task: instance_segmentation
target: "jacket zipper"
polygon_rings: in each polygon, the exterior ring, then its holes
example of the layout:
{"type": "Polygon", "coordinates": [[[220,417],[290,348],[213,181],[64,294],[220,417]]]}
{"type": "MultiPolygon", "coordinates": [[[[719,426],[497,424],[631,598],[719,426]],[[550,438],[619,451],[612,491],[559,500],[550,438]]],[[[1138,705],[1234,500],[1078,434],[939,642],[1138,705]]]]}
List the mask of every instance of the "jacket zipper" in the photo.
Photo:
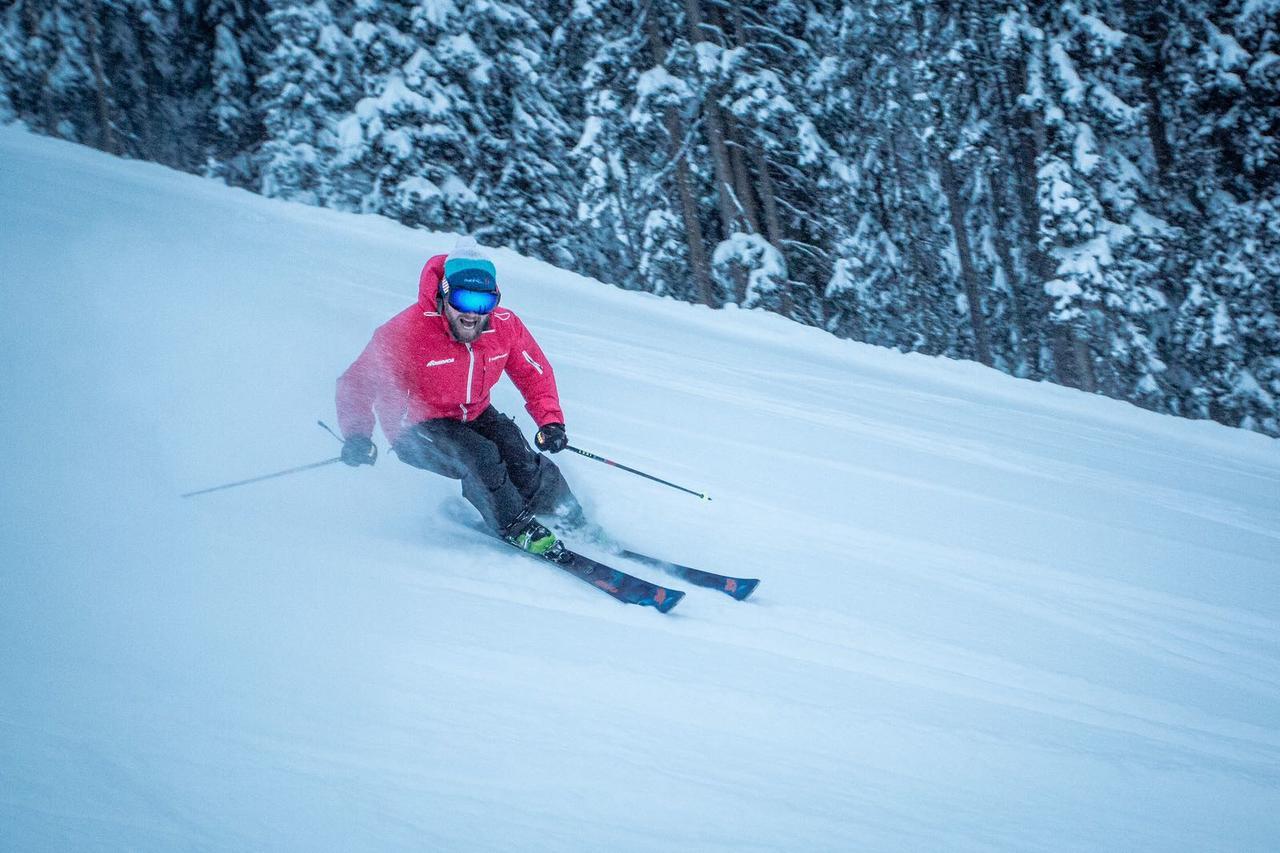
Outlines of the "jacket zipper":
{"type": "Polygon", "coordinates": [[[467,406],[472,402],[472,386],[475,361],[474,354],[471,344],[464,344],[468,352],[469,358],[469,363],[467,376],[466,395],[465,403],[461,406],[463,415],[462,420],[465,422],[468,416],[468,410],[467,406]]]}

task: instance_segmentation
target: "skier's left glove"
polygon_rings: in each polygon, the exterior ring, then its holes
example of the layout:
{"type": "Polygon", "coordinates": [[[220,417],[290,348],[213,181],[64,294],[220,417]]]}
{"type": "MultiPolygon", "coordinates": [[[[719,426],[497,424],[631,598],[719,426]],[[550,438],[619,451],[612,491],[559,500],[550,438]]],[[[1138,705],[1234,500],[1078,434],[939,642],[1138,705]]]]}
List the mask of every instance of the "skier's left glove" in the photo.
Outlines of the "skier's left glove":
{"type": "Polygon", "coordinates": [[[377,449],[370,438],[366,436],[354,435],[345,439],[341,453],[341,459],[347,466],[374,465],[377,457],[377,449]]]}
{"type": "Polygon", "coordinates": [[[541,427],[535,437],[535,443],[539,450],[551,453],[557,453],[567,448],[568,440],[564,425],[559,423],[550,423],[541,427]]]}

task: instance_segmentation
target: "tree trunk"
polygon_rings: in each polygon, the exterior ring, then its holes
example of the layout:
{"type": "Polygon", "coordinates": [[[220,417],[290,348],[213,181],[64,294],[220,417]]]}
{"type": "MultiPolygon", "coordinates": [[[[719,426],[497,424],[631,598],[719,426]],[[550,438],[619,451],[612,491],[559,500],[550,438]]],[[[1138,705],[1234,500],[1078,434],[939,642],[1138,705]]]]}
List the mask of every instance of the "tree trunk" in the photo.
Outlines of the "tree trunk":
{"type": "Polygon", "coordinates": [[[738,224],[739,214],[734,198],[732,172],[726,144],[724,126],[719,107],[715,100],[715,91],[708,91],[703,107],[708,144],[711,152],[716,180],[716,194],[724,238],[739,230],[738,224]]]}
{"type": "Polygon", "coordinates": [[[769,242],[781,251],[783,238],[781,222],[772,178],[768,161],[759,145],[751,144],[748,149],[759,180],[759,191],[764,213],[764,233],[769,242]]]}
{"type": "MultiPolygon", "coordinates": [[[[781,253],[783,248],[783,234],[773,182],[768,161],[759,145],[750,144],[748,149],[759,180],[759,192],[764,213],[765,237],[781,253]]],[[[781,313],[789,319],[794,319],[794,305],[789,283],[783,286],[781,313]]]]}
{"type": "MultiPolygon", "coordinates": [[[[1039,247],[1040,229],[1040,212],[1036,194],[1038,153],[1044,148],[1045,132],[1041,115],[1024,111],[1006,94],[1005,113],[1014,142],[1011,150],[1013,185],[1022,216],[1023,235],[1022,242],[1026,249],[1029,276],[1028,295],[1038,310],[1039,317],[1047,318],[1053,305],[1044,290],[1044,285],[1056,275],[1056,268],[1051,258],[1039,247]]],[[[1055,376],[1060,376],[1066,362],[1068,371],[1077,358],[1071,354],[1075,345],[1064,346],[1064,340],[1058,331],[1048,332],[1054,354],[1055,376]]],[[[1025,64],[1008,65],[1007,71],[1017,76],[1016,85],[1002,85],[1002,92],[1025,90],[1025,64]]],[[[1048,371],[1039,365],[1041,355],[1036,353],[1037,372],[1043,375],[1048,371]]]]}
{"type": "MultiPolygon", "coordinates": [[[[709,260],[706,253],[704,237],[697,207],[691,188],[688,165],[682,155],[677,162],[676,171],[677,192],[680,198],[685,229],[685,235],[699,300],[708,307],[718,307],[713,294],[709,260]]],[[[672,145],[679,146],[679,120],[673,109],[668,111],[668,133],[674,132],[672,145]]]]}
{"type": "Polygon", "coordinates": [[[1136,45],[1137,60],[1135,64],[1143,82],[1143,91],[1150,101],[1146,114],[1148,135],[1160,182],[1167,181],[1174,161],[1163,113],[1160,85],[1163,70],[1160,62],[1159,45],[1167,38],[1168,30],[1164,13],[1147,7],[1145,2],[1126,0],[1124,5],[1126,14],[1135,25],[1131,43],[1136,45]]]}
{"type": "Polygon", "coordinates": [[[1060,384],[1076,388],[1091,393],[1096,393],[1097,387],[1088,341],[1070,326],[1061,325],[1056,328],[1054,337],[1055,349],[1055,380],[1060,384]]]}
{"type": "Polygon", "coordinates": [[[736,123],[730,118],[726,118],[729,122],[729,143],[728,148],[735,185],[735,194],[738,210],[745,221],[748,233],[761,233],[761,227],[753,191],[748,176],[742,144],[736,123]]]}
{"type": "Polygon", "coordinates": [[[975,357],[983,364],[989,366],[993,364],[990,343],[981,301],[981,290],[978,283],[965,221],[967,206],[953,166],[945,152],[939,152],[938,158],[940,170],[941,185],[948,204],[950,222],[957,249],[962,279],[969,306],[969,315],[974,341],[975,357]]]}
{"type": "MultiPolygon", "coordinates": [[[[674,106],[664,109],[664,125],[669,138],[670,155],[675,162],[675,178],[677,194],[680,200],[686,244],[691,268],[699,301],[710,307],[716,307],[712,286],[709,260],[706,254],[704,237],[696,203],[692,190],[688,164],[681,147],[684,132],[680,118],[674,106]]],[[[665,61],[667,48],[663,41],[651,1],[647,2],[645,8],[647,30],[655,65],[662,65],[665,61]]]]}
{"type": "MultiPolygon", "coordinates": [[[[1021,151],[1025,166],[1019,170],[1024,182],[1024,204],[1029,206],[1027,227],[1029,232],[1028,239],[1034,274],[1040,292],[1044,293],[1043,286],[1057,275],[1057,268],[1052,258],[1039,247],[1040,234],[1040,208],[1035,194],[1038,183],[1037,154],[1046,148],[1046,131],[1042,116],[1038,113],[1030,113],[1028,134],[1033,144],[1021,151]]],[[[1096,387],[1087,340],[1070,327],[1058,326],[1054,334],[1054,374],[1056,382],[1092,393],[1096,387]]],[[[1051,302],[1046,295],[1043,302],[1048,312],[1051,302]]]]}
{"type": "Polygon", "coordinates": [[[1006,164],[1002,161],[988,170],[988,185],[992,200],[992,239],[997,257],[1005,276],[1005,282],[1010,294],[1009,300],[1011,320],[1018,343],[1016,353],[1021,369],[1015,369],[1015,375],[1027,375],[1038,379],[1038,340],[1029,323],[1031,308],[1026,303],[1025,285],[1015,264],[1007,228],[1011,230],[1010,213],[1006,204],[1007,192],[1004,175],[1000,168],[1006,164]]]}
{"type": "Polygon", "coordinates": [[[1148,133],[1157,169],[1157,179],[1163,183],[1169,180],[1174,160],[1168,140],[1168,133],[1164,118],[1161,98],[1157,83],[1149,78],[1143,85],[1150,102],[1149,107],[1146,111],[1148,133]]]}
{"type": "Polygon", "coordinates": [[[102,150],[112,154],[118,154],[110,113],[106,80],[101,59],[97,15],[93,0],[82,0],[81,7],[85,25],[85,37],[91,69],[94,77],[96,101],[102,150]]]}
{"type": "MultiPolygon", "coordinates": [[[[739,230],[737,226],[738,214],[733,198],[733,175],[726,144],[725,125],[718,105],[716,87],[711,87],[707,92],[702,104],[707,138],[715,174],[717,203],[721,221],[723,237],[727,237],[739,230]]],[[[696,44],[706,41],[700,0],[685,0],[691,43],[696,44]]],[[[739,293],[738,302],[742,301],[744,294],[739,293]]],[[[741,290],[745,287],[745,277],[743,283],[741,290]]]]}
{"type": "Polygon", "coordinates": [[[626,278],[630,286],[638,286],[637,277],[639,269],[639,263],[638,252],[633,243],[633,236],[639,233],[631,221],[629,200],[631,196],[627,172],[625,166],[620,169],[621,174],[617,179],[616,188],[613,194],[622,225],[623,241],[623,250],[628,268],[626,278]]]}
{"type": "MultiPolygon", "coordinates": [[[[735,209],[742,218],[749,233],[761,233],[760,220],[753,191],[746,167],[741,128],[735,116],[720,112],[724,124],[727,151],[734,180],[735,209]]],[[[740,47],[744,42],[744,30],[740,8],[735,6],[733,47],[740,47]]],[[[723,34],[727,31],[718,6],[714,3],[708,7],[709,22],[723,34]]]]}
{"type": "MultiPolygon", "coordinates": [[[[970,31],[982,58],[981,70],[996,93],[996,114],[994,118],[997,162],[988,170],[988,184],[992,200],[993,226],[993,243],[999,262],[1003,268],[1010,297],[1011,316],[1018,342],[1016,357],[1021,361],[1023,375],[1041,379],[1039,322],[1037,308],[1044,304],[1044,294],[1030,291],[1032,283],[1024,270],[1015,264],[1011,245],[1017,242],[1020,231],[1015,210],[1017,206],[1016,187],[1010,187],[1010,172],[1016,184],[1020,165],[1013,148],[1018,143],[1017,108],[1009,93],[1004,69],[994,52],[990,39],[995,30],[984,25],[987,4],[971,10],[970,31]]],[[[1034,227],[1028,227],[1022,234],[1030,234],[1034,227]]]]}

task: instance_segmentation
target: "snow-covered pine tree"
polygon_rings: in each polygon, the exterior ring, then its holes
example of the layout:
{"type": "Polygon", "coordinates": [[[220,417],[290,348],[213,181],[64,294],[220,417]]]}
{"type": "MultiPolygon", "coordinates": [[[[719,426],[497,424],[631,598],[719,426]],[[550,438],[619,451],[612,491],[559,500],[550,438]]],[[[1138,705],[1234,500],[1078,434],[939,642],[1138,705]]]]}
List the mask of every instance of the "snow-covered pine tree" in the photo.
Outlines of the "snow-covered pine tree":
{"type": "Polygon", "coordinates": [[[591,245],[600,266],[592,272],[625,286],[716,305],[723,303],[710,289],[710,263],[700,205],[704,190],[697,168],[698,152],[694,128],[686,118],[693,110],[693,90],[689,82],[693,57],[686,41],[673,36],[681,20],[675,11],[658,3],[637,4],[630,0],[592,0],[592,4],[579,3],[571,20],[574,51],[584,64],[579,88],[586,107],[582,134],[571,154],[586,178],[579,205],[580,239],[591,245]]]}
{"type": "Polygon", "coordinates": [[[989,272],[979,267],[982,258],[974,251],[971,224],[972,200],[980,194],[982,152],[978,144],[986,129],[978,114],[977,94],[970,68],[977,64],[974,41],[965,34],[964,5],[959,3],[947,7],[917,6],[913,9],[913,38],[900,69],[908,104],[912,106],[910,123],[925,159],[936,173],[938,200],[946,205],[936,216],[945,216],[950,236],[947,253],[950,277],[958,284],[955,301],[958,316],[946,319],[968,329],[956,338],[957,351],[950,354],[973,358],[989,366],[994,363],[987,317],[989,272]]]}
{"type": "Polygon", "coordinates": [[[877,2],[845,6],[830,60],[824,60],[821,78],[834,94],[821,102],[819,129],[852,164],[843,168],[848,186],[840,208],[851,208],[844,221],[852,226],[836,239],[838,276],[827,287],[834,328],[848,327],[853,316],[869,340],[907,350],[954,354],[959,327],[957,276],[945,259],[951,239],[937,168],[937,156],[926,144],[932,133],[933,118],[920,107],[930,94],[918,88],[919,58],[934,49],[921,43],[911,4],[877,2]],[[848,274],[854,270],[867,280],[855,287],[848,274]]]}
{"type": "Polygon", "coordinates": [[[0,122],[25,119],[33,124],[37,111],[30,94],[33,90],[28,88],[36,78],[34,47],[31,34],[34,9],[30,0],[16,0],[0,10],[0,122]]]}
{"type": "MultiPolygon", "coordinates": [[[[422,0],[413,4],[360,3],[352,33],[365,94],[340,124],[341,151],[339,157],[349,200],[358,197],[361,210],[385,213],[407,222],[482,234],[490,240],[550,252],[561,240],[571,210],[567,190],[574,178],[562,172],[564,142],[571,134],[558,115],[552,79],[542,74],[549,24],[512,4],[488,0],[458,5],[448,0],[422,0]]],[[[554,9],[544,9],[543,15],[554,18],[554,9]]]]}
{"type": "MultiPolygon", "coordinates": [[[[841,217],[830,219],[830,235],[816,250],[826,253],[823,259],[831,272],[822,284],[821,307],[824,313],[823,327],[836,335],[892,346],[892,336],[884,333],[872,297],[889,293],[884,276],[876,277],[872,270],[887,270],[882,247],[892,247],[883,225],[865,205],[869,201],[864,182],[869,173],[861,167],[873,145],[862,145],[863,94],[856,77],[871,63],[869,47],[860,39],[865,25],[862,10],[840,2],[807,15],[807,45],[812,58],[804,69],[803,88],[806,110],[815,125],[815,132],[848,158],[842,175],[823,194],[822,203],[845,212],[841,217]]],[[[792,219],[807,217],[809,205],[791,204],[785,208],[792,219]]]]}
{"type": "MultiPolygon", "coordinates": [[[[724,111],[724,101],[737,57],[728,41],[717,7],[702,0],[686,0],[682,20],[686,38],[673,40],[673,54],[679,56],[685,53],[686,39],[693,59],[692,73],[680,75],[689,87],[700,120],[698,124],[713,176],[711,197],[719,218],[718,242],[729,242],[724,250],[728,255],[742,257],[736,248],[742,241],[734,235],[747,235],[758,231],[749,203],[743,201],[741,173],[735,169],[731,120],[724,111]]],[[[745,302],[749,275],[739,263],[723,264],[716,268],[713,262],[713,277],[718,287],[718,299],[740,305],[745,302]]]]}
{"type": "Polygon", "coordinates": [[[789,278],[785,258],[779,250],[758,233],[735,232],[717,245],[712,257],[712,269],[717,279],[725,286],[740,279],[745,280],[741,305],[744,309],[760,307],[776,311],[786,301],[789,285],[789,278]]]}
{"type": "MultiPolygon", "coordinates": [[[[878,96],[891,72],[889,57],[881,50],[883,21],[872,6],[845,3],[831,19],[813,47],[816,61],[807,74],[806,85],[818,134],[852,161],[843,182],[823,195],[826,204],[845,213],[832,221],[833,234],[830,250],[835,259],[825,291],[826,328],[834,333],[885,346],[898,346],[907,334],[896,311],[904,277],[910,275],[892,229],[901,221],[895,214],[897,186],[890,183],[889,153],[891,149],[884,99],[878,96]]],[[[811,216],[812,205],[797,205],[796,215],[811,216]]]]}
{"type": "Polygon", "coordinates": [[[254,182],[252,153],[262,130],[260,118],[253,108],[255,79],[261,71],[257,66],[266,37],[262,26],[265,22],[265,7],[261,0],[208,0],[203,10],[201,55],[209,58],[200,79],[203,97],[208,100],[208,123],[203,126],[205,153],[203,172],[208,176],[222,178],[233,184],[247,186],[254,182]]]}
{"type": "Polygon", "coordinates": [[[1065,2],[1026,34],[1032,53],[1026,98],[1042,107],[1046,142],[1038,163],[1038,197],[1041,214],[1040,248],[1055,261],[1054,277],[1043,285],[1055,302],[1050,317],[1057,343],[1055,358],[1058,380],[1084,389],[1158,405],[1161,392],[1157,378],[1164,369],[1151,336],[1152,317],[1166,306],[1163,294],[1150,278],[1150,261],[1162,232],[1137,202],[1144,179],[1126,153],[1139,125],[1140,112],[1118,96],[1112,60],[1127,36],[1082,5],[1065,2]]]}
{"type": "MultiPolygon", "coordinates": [[[[417,43],[412,34],[411,6],[399,1],[356,0],[347,41],[351,56],[350,99],[343,99],[344,114],[335,122],[336,148],[333,159],[335,204],[345,209],[388,215],[438,228],[445,218],[439,202],[439,190],[420,173],[419,120],[429,107],[429,100],[408,84],[406,66],[414,58],[413,72],[430,63],[428,48],[417,43]]],[[[415,82],[428,88],[432,85],[415,73],[415,82]]]]}
{"type": "Polygon", "coordinates": [[[634,224],[634,217],[644,214],[632,202],[632,166],[623,155],[624,105],[616,92],[602,88],[588,96],[585,107],[586,114],[581,136],[569,153],[571,163],[582,178],[574,230],[579,244],[577,253],[586,272],[623,287],[640,288],[643,282],[655,292],[663,292],[678,273],[678,266],[670,272],[645,268],[643,258],[652,250],[663,256],[667,256],[670,227],[675,221],[665,209],[650,212],[656,227],[656,245],[641,247],[643,224],[634,224]]]}
{"type": "Polygon", "coordinates": [[[815,127],[809,84],[817,59],[812,41],[830,33],[829,19],[836,9],[833,4],[804,5],[788,1],[777,3],[740,3],[723,12],[721,24],[728,47],[724,107],[731,142],[730,157],[735,176],[735,194],[749,226],[780,254],[787,276],[777,287],[747,301],[753,307],[764,307],[805,323],[820,325],[825,321],[822,290],[831,274],[832,256],[828,249],[835,236],[834,218],[809,216],[806,211],[841,193],[849,169],[815,127]]]}
{"type": "Polygon", "coordinates": [[[17,117],[43,132],[260,186],[270,194],[391,215],[410,223],[475,232],[624,285],[718,306],[730,301],[768,308],[849,336],[897,348],[985,360],[1021,376],[1052,378],[1151,406],[1279,434],[1280,194],[1280,0],[1076,0],[1048,5],[1019,0],[745,2],[626,0],[213,0],[10,0],[0,3],[0,118],[17,117]]]}
{"type": "Polygon", "coordinates": [[[479,168],[474,190],[485,202],[483,233],[493,242],[511,245],[528,253],[563,260],[572,257],[572,243],[567,232],[576,215],[576,181],[566,159],[576,135],[561,114],[563,100],[573,78],[552,73],[551,45],[554,28],[570,14],[569,2],[529,4],[499,0],[471,4],[464,18],[462,35],[474,49],[475,63],[457,63],[454,80],[474,109],[469,117],[473,134],[479,141],[479,168]]]}
{"type": "Polygon", "coordinates": [[[576,91],[565,92],[568,99],[579,104],[578,138],[568,152],[567,167],[580,178],[575,215],[571,228],[577,243],[575,254],[583,271],[624,287],[639,287],[640,241],[639,227],[629,218],[636,213],[631,202],[629,168],[622,153],[626,110],[624,92],[634,87],[636,73],[630,56],[642,46],[634,23],[638,12],[630,0],[584,0],[575,5],[557,35],[555,51],[556,74],[565,74],[572,68],[576,91]]]}
{"type": "Polygon", "coordinates": [[[100,40],[104,70],[103,103],[111,118],[118,149],[123,153],[188,169],[200,165],[193,155],[199,148],[196,126],[204,117],[197,101],[203,94],[194,90],[195,70],[189,60],[198,28],[187,4],[172,0],[96,0],[97,15],[85,15],[86,20],[98,19],[94,28],[100,40]]]}
{"type": "Polygon", "coordinates": [[[18,0],[4,11],[7,47],[4,52],[4,70],[10,102],[18,114],[39,131],[114,151],[115,143],[109,112],[104,102],[106,84],[101,74],[95,75],[92,57],[99,56],[95,29],[98,23],[95,15],[92,28],[84,17],[84,8],[80,0],[18,0]]]}
{"type": "Polygon", "coordinates": [[[1043,33],[1031,23],[1025,4],[1008,4],[1000,0],[965,0],[965,30],[971,61],[966,71],[973,77],[983,133],[973,188],[981,246],[979,254],[990,265],[993,302],[1001,307],[989,313],[993,321],[992,339],[998,353],[1007,339],[1007,369],[1016,374],[1040,379],[1053,371],[1049,324],[1052,303],[1042,284],[1054,276],[1054,262],[1039,245],[1040,210],[1037,198],[1037,161],[1045,145],[1044,102],[1027,93],[1031,74],[1041,68],[1035,47],[1043,33]]]}
{"type": "Polygon", "coordinates": [[[1195,242],[1187,278],[1188,288],[1175,317],[1171,360],[1184,396],[1180,409],[1184,413],[1280,435],[1280,219],[1280,34],[1280,2],[1215,3],[1187,2],[1170,24],[1170,39],[1182,49],[1175,58],[1176,82],[1169,123],[1186,138],[1187,161],[1181,172],[1192,173],[1184,217],[1195,242]]]}
{"type": "Polygon", "coordinates": [[[328,0],[270,0],[267,21],[275,43],[265,67],[271,69],[260,78],[258,103],[267,136],[258,154],[262,193],[266,195],[317,204],[329,203],[335,196],[331,153],[338,146],[334,128],[335,113],[341,106],[341,92],[334,83],[345,79],[343,60],[346,55],[345,37],[337,25],[328,0]]]}
{"type": "MultiPolygon", "coordinates": [[[[17,115],[14,109],[9,96],[9,87],[3,83],[3,71],[0,69],[0,124],[5,124],[13,121],[17,119],[17,115]]],[[[0,67],[4,62],[4,47],[0,44],[0,67]]]]}

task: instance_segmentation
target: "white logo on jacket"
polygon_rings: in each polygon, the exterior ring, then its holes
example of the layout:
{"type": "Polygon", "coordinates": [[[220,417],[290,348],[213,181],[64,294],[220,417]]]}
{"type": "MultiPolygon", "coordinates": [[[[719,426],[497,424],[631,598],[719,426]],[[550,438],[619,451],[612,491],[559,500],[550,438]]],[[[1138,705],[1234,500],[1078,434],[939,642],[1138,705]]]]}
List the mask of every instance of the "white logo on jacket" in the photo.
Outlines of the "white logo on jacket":
{"type": "Polygon", "coordinates": [[[427,367],[433,367],[452,363],[457,360],[453,357],[450,358],[429,360],[426,364],[427,367]]]}

